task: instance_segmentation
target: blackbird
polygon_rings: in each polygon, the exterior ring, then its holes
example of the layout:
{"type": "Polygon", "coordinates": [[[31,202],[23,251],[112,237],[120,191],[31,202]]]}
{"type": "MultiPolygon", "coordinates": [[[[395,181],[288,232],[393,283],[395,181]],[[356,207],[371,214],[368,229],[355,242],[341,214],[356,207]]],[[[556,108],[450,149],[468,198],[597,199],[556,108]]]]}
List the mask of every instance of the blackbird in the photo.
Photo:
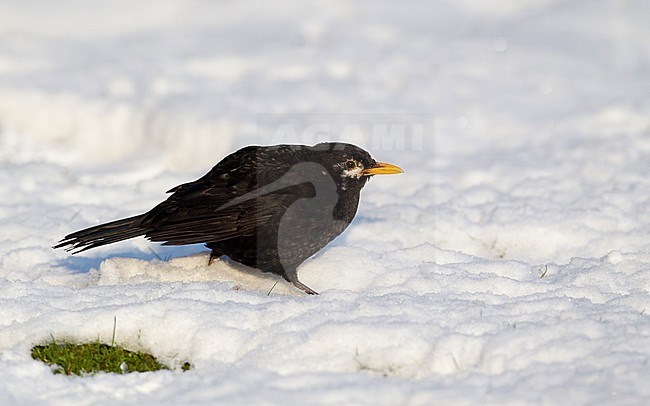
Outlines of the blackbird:
{"type": "Polygon", "coordinates": [[[361,190],[373,175],[395,174],[404,172],[399,167],[375,161],[368,152],[354,145],[342,143],[322,143],[314,146],[297,145],[249,146],[230,154],[198,180],[177,186],[167,192],[172,194],[164,201],[143,214],[91,227],[65,236],[54,248],[64,247],[74,253],[140,236],[165,245],[205,244],[211,251],[209,265],[216,258],[226,255],[235,261],[262,271],[278,274],[296,287],[309,294],[318,293],[298,281],[297,267],[343,232],[353,219],[357,211],[361,190]]]}

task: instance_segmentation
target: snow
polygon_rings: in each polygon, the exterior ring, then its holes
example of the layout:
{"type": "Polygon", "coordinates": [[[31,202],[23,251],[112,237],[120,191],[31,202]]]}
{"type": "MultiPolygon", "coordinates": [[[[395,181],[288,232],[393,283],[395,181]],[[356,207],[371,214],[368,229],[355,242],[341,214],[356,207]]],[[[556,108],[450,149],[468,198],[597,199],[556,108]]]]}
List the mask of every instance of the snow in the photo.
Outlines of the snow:
{"type": "Polygon", "coordinates": [[[646,404],[650,398],[650,183],[650,7],[646,1],[448,1],[403,3],[382,1],[277,2],[221,1],[43,1],[0,2],[0,404],[380,404],[646,404]],[[308,297],[276,277],[224,260],[209,266],[203,246],[163,247],[138,238],[74,255],[49,248],[68,232],[145,211],[165,198],[164,191],[202,175],[225,155],[248,144],[313,143],[327,139],[353,142],[371,151],[375,158],[403,166],[405,175],[374,178],[364,189],[358,218],[342,236],[299,268],[299,279],[322,294],[308,297]],[[110,341],[116,316],[118,344],[150,352],[177,370],[152,373],[79,377],[52,376],[49,367],[31,360],[30,348],[52,338],[110,341]],[[195,367],[187,373],[177,369],[187,360],[195,367]]]}

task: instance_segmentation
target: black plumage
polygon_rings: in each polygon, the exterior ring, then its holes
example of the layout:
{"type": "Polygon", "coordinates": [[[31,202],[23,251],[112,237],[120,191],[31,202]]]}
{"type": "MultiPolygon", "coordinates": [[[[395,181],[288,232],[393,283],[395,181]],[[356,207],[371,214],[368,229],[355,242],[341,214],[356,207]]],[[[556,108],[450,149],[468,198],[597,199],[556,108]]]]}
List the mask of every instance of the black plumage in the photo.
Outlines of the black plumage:
{"type": "Polygon", "coordinates": [[[209,263],[224,254],[242,264],[278,274],[306,293],[317,294],[298,280],[297,269],[301,263],[321,249],[345,230],[356,214],[361,190],[372,175],[402,173],[401,169],[393,165],[376,162],[369,153],[354,145],[341,143],[324,143],[309,147],[302,145],[248,146],[226,157],[204,176],[193,182],[180,185],[167,192],[172,194],[164,201],[144,214],[91,227],[68,235],[54,247],[77,252],[139,236],[168,245],[180,245],[202,243],[212,250],[209,263]]]}

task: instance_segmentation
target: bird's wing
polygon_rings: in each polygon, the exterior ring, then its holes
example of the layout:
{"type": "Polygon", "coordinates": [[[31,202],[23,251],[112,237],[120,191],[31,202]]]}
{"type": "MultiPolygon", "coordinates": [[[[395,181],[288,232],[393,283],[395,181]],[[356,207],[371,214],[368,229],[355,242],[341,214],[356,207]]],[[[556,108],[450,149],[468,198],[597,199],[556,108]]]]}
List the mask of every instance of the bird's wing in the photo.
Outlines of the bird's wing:
{"type": "Polygon", "coordinates": [[[273,221],[278,221],[286,211],[299,197],[309,193],[309,184],[303,184],[259,196],[248,198],[228,206],[211,204],[209,198],[202,198],[202,203],[195,200],[181,201],[164,208],[149,225],[146,237],[153,241],[164,242],[169,245],[178,245],[213,242],[225,240],[238,237],[254,235],[257,228],[273,221]],[[298,191],[302,189],[306,192],[298,191]]]}
{"type": "Polygon", "coordinates": [[[299,179],[287,179],[286,174],[291,166],[284,162],[268,162],[265,155],[254,147],[248,147],[233,158],[234,154],[224,159],[207,174],[196,181],[180,185],[170,191],[172,195],[145,215],[141,223],[147,230],[146,237],[153,241],[164,242],[169,245],[179,245],[220,241],[236,237],[253,235],[257,227],[267,223],[276,216],[282,216],[288,207],[301,197],[308,197],[313,194],[313,186],[299,179]],[[273,183],[283,177],[282,183],[277,187],[265,190],[266,186],[273,183]]]}

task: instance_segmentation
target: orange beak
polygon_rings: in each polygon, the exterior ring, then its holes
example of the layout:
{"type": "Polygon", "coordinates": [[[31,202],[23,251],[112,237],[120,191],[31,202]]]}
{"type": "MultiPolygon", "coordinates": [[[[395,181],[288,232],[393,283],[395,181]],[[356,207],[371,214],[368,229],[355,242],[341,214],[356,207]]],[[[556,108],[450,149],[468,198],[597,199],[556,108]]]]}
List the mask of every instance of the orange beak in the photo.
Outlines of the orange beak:
{"type": "Polygon", "coordinates": [[[382,175],[399,174],[404,172],[400,167],[387,163],[377,162],[376,164],[369,168],[363,170],[361,174],[365,176],[378,175],[382,175]]]}

